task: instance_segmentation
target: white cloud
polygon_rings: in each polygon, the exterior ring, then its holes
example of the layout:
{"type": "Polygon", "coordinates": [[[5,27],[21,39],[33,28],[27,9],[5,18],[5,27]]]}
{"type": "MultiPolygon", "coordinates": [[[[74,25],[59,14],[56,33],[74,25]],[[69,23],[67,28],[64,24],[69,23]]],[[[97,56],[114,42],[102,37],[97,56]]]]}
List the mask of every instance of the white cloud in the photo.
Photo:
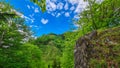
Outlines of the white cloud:
{"type": "Polygon", "coordinates": [[[75,11],[75,13],[79,13],[87,6],[87,2],[84,2],[84,0],[68,0],[69,3],[73,5],[77,5],[76,9],[73,7],[70,8],[70,10],[74,10],[75,9],[74,13],[75,11]]]}
{"type": "MultiPolygon", "coordinates": [[[[34,18],[30,18],[26,16],[19,12],[15,12],[16,14],[22,18],[23,18],[27,21],[31,21],[33,23],[34,22],[34,18]]],[[[16,11],[16,10],[15,9],[15,11],[16,11]]]]}
{"type": "Polygon", "coordinates": [[[55,13],[51,13],[52,16],[55,16],[55,13]]]}
{"type": "Polygon", "coordinates": [[[76,13],[80,13],[81,12],[83,8],[79,5],[78,5],[74,12],[76,13]]]}
{"type": "Polygon", "coordinates": [[[76,8],[73,6],[69,9],[72,11],[76,8]]]}
{"type": "Polygon", "coordinates": [[[67,1],[73,5],[78,4],[80,0],[69,0],[67,1]]]}
{"type": "Polygon", "coordinates": [[[48,23],[48,19],[46,19],[42,18],[41,21],[43,24],[47,24],[48,23]]]}
{"type": "Polygon", "coordinates": [[[31,14],[28,16],[31,18],[33,18],[34,14],[35,13],[31,14]]]}
{"type": "Polygon", "coordinates": [[[36,7],[32,6],[32,10],[33,9],[36,7]]]}
{"type": "Polygon", "coordinates": [[[53,2],[49,0],[46,1],[47,6],[45,7],[47,7],[47,11],[55,11],[57,6],[56,6],[55,2],[53,2]]]}
{"type": "Polygon", "coordinates": [[[76,13],[80,13],[87,5],[87,2],[85,2],[82,0],[80,0],[78,3],[77,7],[74,12],[76,13]]]}
{"type": "Polygon", "coordinates": [[[69,17],[70,15],[67,11],[65,14],[66,17],[69,17]]]}
{"type": "Polygon", "coordinates": [[[62,13],[63,12],[64,12],[66,17],[70,16],[71,11],[72,12],[77,13],[79,13],[86,7],[87,3],[82,0],[64,0],[67,2],[65,3],[60,2],[62,1],[54,0],[46,0],[46,5],[47,3],[46,10],[47,8],[47,13],[51,14],[53,16],[59,17],[62,13]],[[56,10],[63,10],[61,9],[70,10],[70,12],[69,13],[64,11],[62,11],[58,13],[59,12],[55,13],[56,10]],[[69,9],[69,4],[73,4],[72,5],[69,9]]]}
{"type": "Polygon", "coordinates": [[[34,12],[37,13],[39,12],[38,8],[35,8],[34,12]]]}
{"type": "Polygon", "coordinates": [[[35,19],[31,19],[32,24],[33,23],[35,19]]]}
{"type": "Polygon", "coordinates": [[[54,2],[50,2],[50,6],[51,6],[53,10],[56,10],[56,4],[54,2]]]}
{"type": "Polygon", "coordinates": [[[55,16],[58,17],[62,14],[59,13],[55,16]]]}
{"type": "Polygon", "coordinates": [[[35,18],[33,17],[34,15],[34,13],[29,15],[29,19],[31,22],[32,24],[34,22],[35,18]]]}
{"type": "Polygon", "coordinates": [[[30,5],[27,5],[28,9],[30,9],[30,5]]]}
{"type": "Polygon", "coordinates": [[[77,27],[80,27],[80,25],[76,23],[73,24],[77,27]]]}
{"type": "Polygon", "coordinates": [[[79,19],[81,18],[77,15],[75,15],[74,17],[75,19],[79,19]]]}
{"type": "Polygon", "coordinates": [[[57,4],[57,9],[59,9],[59,10],[63,9],[64,4],[60,2],[60,3],[57,4]]]}
{"type": "Polygon", "coordinates": [[[28,26],[31,28],[34,26],[32,25],[28,26]]]}
{"type": "Polygon", "coordinates": [[[64,7],[65,10],[68,10],[68,3],[66,3],[64,7]]]}
{"type": "Polygon", "coordinates": [[[35,25],[32,27],[39,28],[39,26],[35,25]]]}
{"type": "Polygon", "coordinates": [[[34,16],[34,14],[28,15],[30,16],[25,16],[25,15],[13,9],[11,11],[15,12],[16,15],[20,16],[20,17],[25,19],[26,21],[30,21],[30,23],[33,23],[35,19],[33,16],[34,16]]]}

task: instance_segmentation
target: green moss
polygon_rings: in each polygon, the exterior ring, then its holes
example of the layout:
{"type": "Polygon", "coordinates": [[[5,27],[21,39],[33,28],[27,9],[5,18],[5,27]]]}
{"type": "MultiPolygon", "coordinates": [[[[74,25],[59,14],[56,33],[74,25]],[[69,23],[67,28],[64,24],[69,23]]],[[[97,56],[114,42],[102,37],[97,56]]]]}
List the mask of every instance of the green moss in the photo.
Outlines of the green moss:
{"type": "Polygon", "coordinates": [[[106,68],[108,67],[108,63],[111,62],[111,66],[109,67],[116,67],[114,66],[120,67],[120,26],[117,27],[112,28],[108,29],[104,29],[106,30],[102,29],[98,30],[98,35],[96,39],[95,40],[91,40],[92,42],[93,45],[94,43],[94,47],[91,49],[95,52],[92,53],[92,58],[91,56],[89,62],[90,68],[106,68]]]}

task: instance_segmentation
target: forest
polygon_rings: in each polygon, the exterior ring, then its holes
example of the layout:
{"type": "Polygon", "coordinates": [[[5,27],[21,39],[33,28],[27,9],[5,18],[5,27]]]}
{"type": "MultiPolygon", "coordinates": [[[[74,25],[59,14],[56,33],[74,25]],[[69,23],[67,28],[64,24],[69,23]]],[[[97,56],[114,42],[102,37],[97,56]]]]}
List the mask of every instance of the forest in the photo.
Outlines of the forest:
{"type": "MultiPolygon", "coordinates": [[[[17,13],[17,11],[11,6],[7,3],[3,1],[0,1],[0,68],[77,68],[79,67],[75,67],[74,53],[75,45],[76,47],[76,42],[79,38],[84,36],[89,33],[93,31],[98,31],[99,34],[103,34],[99,36],[101,37],[102,36],[100,43],[95,44],[95,45],[99,44],[100,45],[102,44],[101,48],[100,46],[95,47],[100,51],[105,51],[97,53],[98,54],[100,53],[100,55],[98,59],[92,57],[89,62],[89,67],[87,68],[120,68],[120,21],[120,0],[104,0],[100,1],[96,0],[85,0],[83,1],[88,2],[88,4],[86,8],[79,14],[79,20],[75,20],[74,22],[79,25],[78,29],[75,31],[69,31],[62,34],[56,34],[52,33],[44,35],[41,36],[36,38],[32,36],[33,34],[28,26],[24,23],[25,19],[20,17],[17,13]],[[112,40],[116,39],[116,42],[112,48],[114,49],[113,52],[110,52],[113,53],[107,56],[110,57],[110,62],[113,61],[115,62],[110,66],[109,66],[105,60],[107,59],[102,56],[102,54],[105,54],[110,53],[107,50],[108,49],[107,44],[102,43],[103,41],[104,37],[107,37],[105,36],[110,36],[112,40]],[[105,30],[111,31],[111,33],[101,33],[105,30]],[[118,56],[114,56],[113,54],[114,53],[118,56]],[[98,49],[103,49],[101,50],[98,49]]],[[[34,3],[35,3],[41,7],[43,12],[46,11],[45,7],[46,6],[45,1],[45,0],[38,1],[40,0],[30,0],[34,3]]]]}

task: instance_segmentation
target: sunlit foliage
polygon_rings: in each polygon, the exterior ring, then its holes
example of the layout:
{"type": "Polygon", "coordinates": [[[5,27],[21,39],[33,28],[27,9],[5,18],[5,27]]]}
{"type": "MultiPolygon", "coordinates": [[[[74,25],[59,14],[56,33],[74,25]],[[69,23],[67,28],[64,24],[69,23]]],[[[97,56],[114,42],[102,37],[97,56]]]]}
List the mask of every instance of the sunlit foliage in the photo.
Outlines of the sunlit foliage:
{"type": "Polygon", "coordinates": [[[46,11],[46,0],[30,0],[39,6],[41,7],[41,9],[43,12],[46,11]]]}

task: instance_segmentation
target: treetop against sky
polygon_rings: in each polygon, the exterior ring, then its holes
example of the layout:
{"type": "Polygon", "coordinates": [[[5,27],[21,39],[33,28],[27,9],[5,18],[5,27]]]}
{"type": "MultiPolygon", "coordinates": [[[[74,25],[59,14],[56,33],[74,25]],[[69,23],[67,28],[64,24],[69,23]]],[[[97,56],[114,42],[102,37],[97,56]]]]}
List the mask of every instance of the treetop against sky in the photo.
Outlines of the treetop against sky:
{"type": "Polygon", "coordinates": [[[38,5],[37,5],[33,3],[29,1],[31,0],[15,0],[17,1],[11,0],[7,0],[10,4],[11,5],[18,11],[23,14],[19,14],[21,15],[21,17],[25,18],[25,23],[31,28],[34,33],[35,31],[35,36],[39,36],[41,35],[50,33],[61,34],[67,31],[69,31],[72,29],[70,28],[75,28],[79,26],[73,22],[73,19],[79,19],[79,18],[78,14],[86,7],[87,3],[82,0],[46,0],[46,11],[43,13],[38,5]]]}

